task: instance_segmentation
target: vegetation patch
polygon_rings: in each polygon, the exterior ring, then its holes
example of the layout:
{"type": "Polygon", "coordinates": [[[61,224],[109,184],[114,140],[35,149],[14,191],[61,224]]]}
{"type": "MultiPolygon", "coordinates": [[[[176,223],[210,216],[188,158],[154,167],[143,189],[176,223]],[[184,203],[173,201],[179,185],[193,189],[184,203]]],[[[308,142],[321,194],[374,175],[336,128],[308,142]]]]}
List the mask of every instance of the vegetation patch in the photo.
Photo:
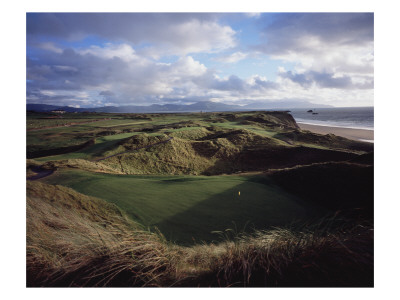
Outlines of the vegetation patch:
{"type": "Polygon", "coordinates": [[[209,286],[284,286],[295,287],[299,286],[324,287],[373,287],[373,232],[369,224],[357,225],[349,223],[343,227],[343,220],[338,227],[333,219],[329,219],[312,227],[280,228],[268,231],[259,231],[253,235],[231,234],[227,231],[221,233],[226,237],[222,243],[184,247],[167,243],[160,235],[143,230],[141,226],[129,220],[114,206],[101,200],[78,193],[71,189],[34,182],[27,182],[27,286],[32,287],[46,286],[70,287],[101,286],[129,287],[138,286],[184,286],[188,287],[209,286]]]}

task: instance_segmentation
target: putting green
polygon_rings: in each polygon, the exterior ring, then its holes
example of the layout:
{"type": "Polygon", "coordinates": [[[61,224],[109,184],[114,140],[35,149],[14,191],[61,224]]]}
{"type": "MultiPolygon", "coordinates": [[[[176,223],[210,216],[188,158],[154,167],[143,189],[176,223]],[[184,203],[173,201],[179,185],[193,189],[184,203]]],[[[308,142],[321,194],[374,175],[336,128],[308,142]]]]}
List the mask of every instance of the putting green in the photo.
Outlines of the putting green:
{"type": "Polygon", "coordinates": [[[59,184],[70,187],[81,193],[97,197],[116,204],[131,218],[152,229],[156,227],[170,240],[183,244],[204,241],[209,242],[219,238],[213,231],[221,231],[230,228],[240,231],[245,230],[250,231],[254,228],[263,229],[272,226],[283,225],[306,217],[308,208],[303,205],[300,200],[282,190],[263,176],[155,176],[115,175],[66,170],[57,172],[44,180],[50,184],[59,184]]]}

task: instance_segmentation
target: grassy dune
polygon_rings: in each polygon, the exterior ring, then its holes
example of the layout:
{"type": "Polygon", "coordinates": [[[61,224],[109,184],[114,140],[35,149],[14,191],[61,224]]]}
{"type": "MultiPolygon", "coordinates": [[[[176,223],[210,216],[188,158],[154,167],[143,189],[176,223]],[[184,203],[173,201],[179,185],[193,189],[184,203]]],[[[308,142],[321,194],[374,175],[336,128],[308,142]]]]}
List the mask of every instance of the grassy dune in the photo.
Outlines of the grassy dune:
{"type": "MultiPolygon", "coordinates": [[[[292,117],[286,113],[276,113],[248,112],[244,113],[218,113],[196,114],[159,114],[141,115],[129,114],[123,115],[113,114],[93,114],[98,119],[107,118],[108,120],[68,127],[53,128],[44,130],[27,132],[27,153],[45,151],[58,148],[81,144],[94,139],[98,145],[117,140],[122,140],[129,135],[146,133],[153,135],[168,134],[184,140],[193,142],[205,137],[206,134],[239,130],[246,130],[248,135],[254,135],[268,138],[272,144],[282,147],[293,146],[304,146],[321,149],[335,149],[343,151],[362,152],[371,151],[373,147],[367,143],[353,141],[331,135],[325,136],[300,130],[292,117]]],[[[78,158],[89,159],[94,156],[102,154],[103,147],[99,146],[87,151],[65,154],[61,158],[57,157],[43,158],[47,159],[59,159],[78,158]]],[[[75,114],[66,114],[62,122],[75,122],[75,114]]],[[[28,115],[27,122],[38,120],[28,115]]],[[[44,124],[51,120],[39,119],[44,124]]]]}
{"type": "Polygon", "coordinates": [[[305,147],[301,145],[291,145],[265,135],[261,135],[246,129],[201,129],[196,128],[177,129],[166,134],[157,135],[157,133],[136,135],[119,141],[112,150],[104,152],[103,156],[111,155],[166,140],[170,136],[175,137],[170,142],[105,160],[103,163],[126,174],[169,174],[214,175],[244,171],[261,171],[271,168],[280,168],[326,161],[338,161],[351,159],[359,155],[349,151],[340,151],[318,147],[305,147]]]}

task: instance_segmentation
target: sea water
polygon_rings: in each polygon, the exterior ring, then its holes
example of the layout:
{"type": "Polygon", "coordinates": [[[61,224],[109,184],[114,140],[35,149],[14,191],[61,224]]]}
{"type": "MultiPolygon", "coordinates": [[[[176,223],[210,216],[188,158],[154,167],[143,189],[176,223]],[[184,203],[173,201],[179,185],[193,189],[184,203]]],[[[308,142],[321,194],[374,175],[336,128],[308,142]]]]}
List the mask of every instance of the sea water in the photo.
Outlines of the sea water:
{"type": "Polygon", "coordinates": [[[347,128],[374,130],[374,107],[348,107],[346,108],[342,107],[340,108],[316,108],[312,109],[315,114],[306,111],[310,109],[291,109],[290,112],[297,122],[307,124],[323,126],[340,127],[347,128]]]}

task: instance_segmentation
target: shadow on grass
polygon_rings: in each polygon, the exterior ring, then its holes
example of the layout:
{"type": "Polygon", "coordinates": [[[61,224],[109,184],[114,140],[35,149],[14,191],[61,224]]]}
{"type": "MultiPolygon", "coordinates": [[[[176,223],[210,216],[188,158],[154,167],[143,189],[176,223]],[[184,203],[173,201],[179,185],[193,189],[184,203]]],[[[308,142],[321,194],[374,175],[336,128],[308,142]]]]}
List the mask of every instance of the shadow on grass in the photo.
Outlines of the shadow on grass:
{"type": "MultiPolygon", "coordinates": [[[[214,232],[231,229],[235,232],[252,232],[256,229],[267,229],[273,226],[281,226],[307,219],[316,214],[317,210],[306,204],[299,199],[287,193],[267,180],[255,177],[254,179],[242,183],[234,187],[214,195],[182,212],[178,213],[155,224],[153,226],[158,228],[165,236],[169,240],[182,245],[188,245],[205,242],[219,242],[224,237],[214,232]]],[[[318,213],[323,214],[319,209],[318,213]]]]}
{"type": "Polygon", "coordinates": [[[364,165],[341,162],[337,163],[330,162],[325,164],[318,164],[279,171],[272,174],[272,177],[277,184],[287,191],[303,199],[306,199],[310,204],[314,203],[322,206],[328,209],[348,211],[351,217],[360,217],[369,219],[373,219],[374,195],[374,170],[373,166],[364,165]]]}
{"type": "Polygon", "coordinates": [[[248,147],[237,154],[225,160],[218,160],[216,164],[204,171],[203,174],[208,175],[227,173],[231,173],[239,171],[262,171],[270,169],[287,168],[302,165],[332,161],[348,161],[359,156],[356,154],[342,151],[328,150],[298,146],[296,147],[272,147],[267,149],[260,147],[248,147]]]}

